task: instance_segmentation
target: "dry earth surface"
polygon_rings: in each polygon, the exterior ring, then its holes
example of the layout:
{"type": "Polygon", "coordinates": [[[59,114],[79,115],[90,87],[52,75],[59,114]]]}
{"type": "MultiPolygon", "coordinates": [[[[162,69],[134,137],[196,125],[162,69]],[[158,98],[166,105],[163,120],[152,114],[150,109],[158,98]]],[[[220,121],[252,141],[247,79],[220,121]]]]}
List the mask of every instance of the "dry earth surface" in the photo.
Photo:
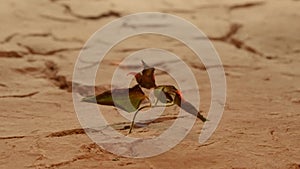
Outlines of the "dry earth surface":
{"type": "MultiPolygon", "coordinates": [[[[141,168],[145,169],[168,168],[225,168],[240,169],[265,168],[296,169],[300,168],[300,50],[300,1],[296,0],[222,0],[192,0],[188,1],[170,0],[145,1],[103,0],[74,1],[68,0],[1,0],[0,13],[1,22],[0,31],[0,105],[0,169],[41,168],[126,168],[130,169],[141,168]],[[188,136],[170,151],[154,157],[143,159],[134,159],[117,156],[100,148],[85,134],[78,121],[73,105],[71,91],[72,72],[78,55],[86,40],[97,30],[114,19],[133,13],[157,11],[174,14],[187,20],[199,27],[211,40],[222,60],[227,77],[227,102],[222,119],[216,131],[206,143],[201,145],[197,141],[203,123],[197,120],[188,136]]],[[[113,48],[104,59],[97,78],[97,93],[109,89],[111,75],[122,59],[135,51],[146,48],[153,47],[166,49],[180,56],[192,69],[200,86],[202,112],[206,117],[210,102],[210,86],[206,71],[200,62],[195,62],[195,56],[185,45],[173,39],[155,35],[141,35],[125,40],[113,48]]],[[[165,128],[171,125],[179,108],[168,108],[167,115],[143,128],[135,128],[133,135],[143,137],[160,134],[165,128]]],[[[120,123],[117,111],[111,107],[99,106],[107,118],[120,123]]],[[[163,73],[157,73],[158,83],[167,83],[167,75],[163,73]]]]}

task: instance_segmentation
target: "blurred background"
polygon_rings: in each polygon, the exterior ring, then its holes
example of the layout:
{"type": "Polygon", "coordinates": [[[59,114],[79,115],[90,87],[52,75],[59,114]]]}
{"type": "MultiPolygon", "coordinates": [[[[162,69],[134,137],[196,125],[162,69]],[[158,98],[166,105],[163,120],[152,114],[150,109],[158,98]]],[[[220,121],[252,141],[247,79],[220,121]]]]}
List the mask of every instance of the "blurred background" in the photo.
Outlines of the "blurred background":
{"type": "MultiPolygon", "coordinates": [[[[0,31],[0,134],[0,168],[122,168],[224,168],[246,169],[255,168],[278,168],[295,169],[300,168],[300,93],[300,33],[300,1],[296,0],[275,1],[267,0],[225,0],[221,1],[211,0],[192,0],[188,1],[170,0],[144,1],[134,0],[130,1],[118,0],[29,0],[25,1],[15,0],[1,0],[0,13],[1,22],[0,31]],[[160,12],[172,14],[181,17],[194,24],[207,35],[220,55],[227,76],[227,101],[224,114],[219,126],[213,135],[205,144],[199,145],[198,137],[204,123],[197,121],[189,135],[176,147],[161,155],[145,159],[131,159],[120,157],[105,151],[90,140],[80,125],[73,107],[71,92],[72,74],[77,57],[84,44],[94,32],[115,19],[139,12],[160,12]]],[[[190,49],[180,42],[171,38],[157,35],[141,35],[126,39],[114,47],[105,57],[98,71],[96,93],[110,89],[110,81],[114,70],[125,57],[138,50],[155,47],[167,50],[179,56],[189,66],[196,77],[201,95],[201,104],[199,109],[206,115],[210,104],[210,86],[205,67],[190,49]]],[[[158,122],[136,130],[134,137],[146,137],[160,133],[173,123],[172,119],[158,122]]],[[[112,123],[119,120],[117,112],[110,107],[100,107],[112,123]]],[[[160,84],[169,81],[166,74],[159,71],[157,77],[160,84]]],[[[168,110],[176,114],[178,108],[168,110]]],[[[122,133],[124,128],[117,127],[122,133]]]]}

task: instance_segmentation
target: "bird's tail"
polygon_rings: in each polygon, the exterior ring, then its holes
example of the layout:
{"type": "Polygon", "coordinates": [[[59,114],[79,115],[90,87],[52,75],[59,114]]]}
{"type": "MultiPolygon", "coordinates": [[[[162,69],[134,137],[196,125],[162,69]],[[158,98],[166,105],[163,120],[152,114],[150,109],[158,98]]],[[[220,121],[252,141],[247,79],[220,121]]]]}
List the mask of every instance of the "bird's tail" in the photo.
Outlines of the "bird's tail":
{"type": "Polygon", "coordinates": [[[95,96],[87,96],[89,97],[85,97],[80,100],[83,102],[96,103],[97,103],[97,101],[95,96]]]}
{"type": "Polygon", "coordinates": [[[203,122],[207,121],[207,119],[203,116],[202,116],[198,110],[190,103],[184,100],[182,100],[180,105],[179,105],[182,109],[191,114],[195,116],[201,120],[203,122]]]}
{"type": "Polygon", "coordinates": [[[197,117],[198,118],[203,122],[207,121],[207,119],[203,116],[199,113],[201,112],[198,112],[197,117]]]}

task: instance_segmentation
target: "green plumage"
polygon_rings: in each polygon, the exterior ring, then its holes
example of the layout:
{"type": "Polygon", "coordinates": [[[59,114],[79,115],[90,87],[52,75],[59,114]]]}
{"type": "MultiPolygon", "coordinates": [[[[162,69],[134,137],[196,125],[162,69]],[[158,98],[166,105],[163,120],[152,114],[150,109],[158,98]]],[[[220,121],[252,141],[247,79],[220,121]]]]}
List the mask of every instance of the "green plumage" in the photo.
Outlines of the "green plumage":
{"type": "Polygon", "coordinates": [[[139,86],[140,85],[137,85],[133,87],[128,89],[115,89],[111,91],[106,91],[96,96],[91,96],[83,98],[82,101],[86,102],[95,103],[102,105],[106,105],[113,106],[117,107],[123,110],[128,112],[132,112],[136,111],[139,107],[142,101],[147,98],[144,93],[139,86]]]}

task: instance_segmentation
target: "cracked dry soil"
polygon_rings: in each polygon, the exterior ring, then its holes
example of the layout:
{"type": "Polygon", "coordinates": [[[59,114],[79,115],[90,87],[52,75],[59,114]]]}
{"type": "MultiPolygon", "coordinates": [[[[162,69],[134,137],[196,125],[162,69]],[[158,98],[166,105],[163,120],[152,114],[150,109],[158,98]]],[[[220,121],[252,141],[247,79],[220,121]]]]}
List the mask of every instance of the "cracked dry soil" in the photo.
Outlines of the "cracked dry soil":
{"type": "MultiPolygon", "coordinates": [[[[0,80],[0,168],[7,169],[34,168],[42,169],[49,168],[126,168],[130,169],[143,168],[155,169],[166,168],[217,168],[244,169],[261,168],[300,169],[300,163],[300,61],[299,54],[300,38],[299,33],[300,1],[294,0],[278,1],[264,0],[218,1],[192,0],[187,2],[176,0],[159,0],[155,2],[110,0],[106,1],[31,0],[27,1],[11,0],[1,0],[0,55],[1,65],[0,80]],[[85,41],[97,30],[114,19],[130,14],[144,11],[156,11],[169,13],[182,17],[199,27],[213,43],[224,65],[227,79],[227,102],[221,122],[212,137],[203,145],[198,145],[198,136],[204,124],[197,120],[189,135],[173,149],[158,156],[145,159],[130,159],[114,155],[102,149],[90,140],[80,125],[73,107],[71,93],[72,72],[78,55],[85,41]]],[[[151,47],[166,49],[181,57],[190,67],[197,78],[201,95],[201,110],[206,117],[210,104],[210,85],[206,70],[210,68],[195,60],[195,55],[185,45],[173,39],[152,35],[147,35],[129,38],[112,49],[104,59],[97,75],[97,87],[78,84],[78,93],[84,96],[89,95],[88,89],[95,88],[96,93],[100,93],[110,88],[110,80],[113,72],[123,58],[136,51],[151,47]]],[[[149,137],[159,135],[173,123],[179,109],[175,107],[167,109],[161,117],[141,128],[134,128],[133,137],[149,137]]],[[[119,116],[117,111],[110,107],[99,106],[105,117],[115,129],[125,134],[130,123],[119,116]]],[[[168,74],[157,71],[158,83],[168,83],[168,74]]]]}

